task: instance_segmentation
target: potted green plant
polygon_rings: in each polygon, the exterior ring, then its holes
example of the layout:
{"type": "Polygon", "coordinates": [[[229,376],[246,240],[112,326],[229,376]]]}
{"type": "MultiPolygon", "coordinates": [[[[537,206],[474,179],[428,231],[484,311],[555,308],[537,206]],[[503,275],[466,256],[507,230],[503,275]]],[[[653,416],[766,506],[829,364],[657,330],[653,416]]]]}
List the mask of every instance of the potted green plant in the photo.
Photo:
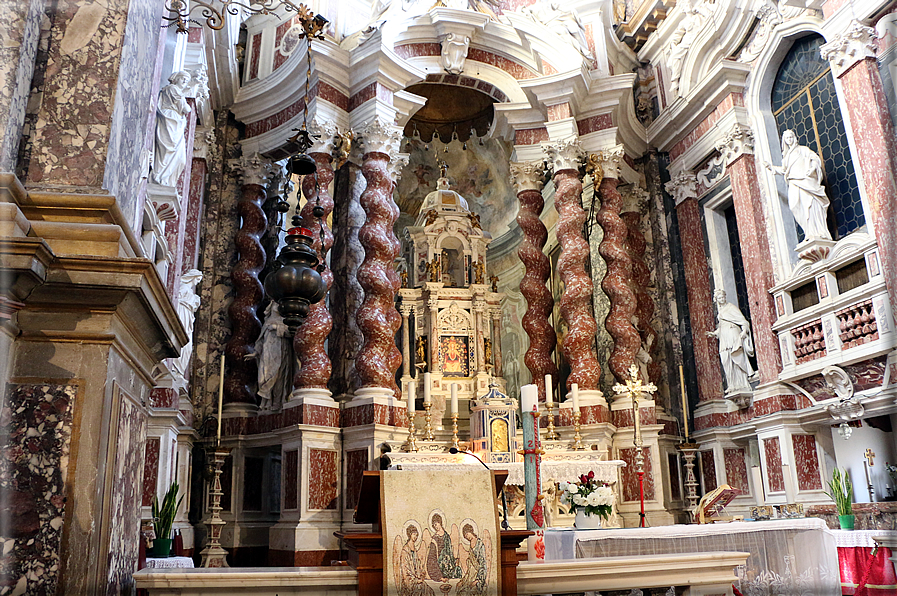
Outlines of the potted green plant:
{"type": "Polygon", "coordinates": [[[178,508],[183,498],[183,494],[178,500],[177,495],[179,487],[177,482],[173,482],[164,497],[160,507],[157,497],[153,496],[152,512],[154,531],[156,537],[153,542],[153,557],[166,557],[170,556],[172,541],[172,526],[178,508]]]}
{"type": "Polygon", "coordinates": [[[832,474],[832,478],[829,483],[830,492],[825,492],[835,503],[841,529],[846,530],[854,530],[854,525],[855,517],[852,511],[853,495],[851,481],[846,470],[835,468],[832,474]]]}

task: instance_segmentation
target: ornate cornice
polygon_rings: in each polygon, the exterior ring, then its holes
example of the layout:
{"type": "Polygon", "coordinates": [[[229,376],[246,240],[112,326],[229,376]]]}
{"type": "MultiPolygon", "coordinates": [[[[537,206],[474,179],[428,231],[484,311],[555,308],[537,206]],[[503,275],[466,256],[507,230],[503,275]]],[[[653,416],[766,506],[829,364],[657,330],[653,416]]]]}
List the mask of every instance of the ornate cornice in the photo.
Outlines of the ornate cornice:
{"type": "Polygon", "coordinates": [[[518,194],[525,190],[536,190],[541,191],[543,187],[544,169],[544,163],[540,161],[531,161],[529,162],[512,162],[510,165],[511,182],[514,186],[518,194]]]}
{"type": "Polygon", "coordinates": [[[743,154],[753,155],[754,141],[754,136],[752,130],[747,126],[742,124],[736,123],[732,128],[715,146],[724,158],[726,167],[743,154]]]}
{"type": "Polygon", "coordinates": [[[563,141],[548,142],[542,143],[542,148],[550,163],[550,166],[555,173],[559,171],[571,169],[578,169],[584,155],[583,149],[579,139],[574,137],[563,141]]]}
{"type": "Polygon", "coordinates": [[[236,173],[239,177],[242,186],[252,185],[267,186],[268,182],[275,174],[275,164],[256,153],[252,155],[228,160],[228,164],[232,172],[236,173]]]}
{"type": "Polygon", "coordinates": [[[391,155],[398,152],[402,136],[402,129],[395,125],[379,117],[372,121],[364,123],[356,133],[362,145],[362,150],[363,154],[377,152],[391,155]]]}
{"type": "Polygon", "coordinates": [[[874,28],[866,26],[854,19],[844,33],[840,34],[832,41],[822,45],[820,51],[822,58],[829,61],[836,77],[839,76],[856,63],[867,58],[875,58],[877,51],[877,35],[874,28]]]}
{"type": "Polygon", "coordinates": [[[696,198],[697,190],[697,180],[695,174],[689,171],[683,171],[672,177],[670,181],[665,183],[664,188],[674,199],[675,205],[677,206],[688,198],[696,198]]]}

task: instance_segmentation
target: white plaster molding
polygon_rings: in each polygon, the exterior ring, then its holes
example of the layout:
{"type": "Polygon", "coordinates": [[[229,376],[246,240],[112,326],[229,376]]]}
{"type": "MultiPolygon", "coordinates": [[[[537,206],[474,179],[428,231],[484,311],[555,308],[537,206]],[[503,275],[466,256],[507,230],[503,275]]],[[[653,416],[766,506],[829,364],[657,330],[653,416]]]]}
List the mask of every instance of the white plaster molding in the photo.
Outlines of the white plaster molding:
{"type": "Polygon", "coordinates": [[[623,144],[612,147],[596,151],[594,155],[603,173],[603,178],[613,178],[620,179],[621,171],[626,164],[623,162],[624,152],[623,144]]]}
{"type": "Polygon", "coordinates": [[[852,20],[845,32],[840,34],[832,41],[822,45],[820,49],[821,57],[831,63],[834,74],[837,78],[855,64],[867,58],[875,58],[877,51],[877,34],[874,28],[866,26],[856,20],[852,20]]]}
{"type": "Polygon", "coordinates": [[[584,155],[584,152],[578,139],[574,137],[566,140],[552,142],[542,143],[542,149],[550,162],[550,166],[554,172],[569,169],[578,169],[584,155]]]}
{"type": "Polygon", "coordinates": [[[333,149],[334,141],[338,132],[338,125],[332,120],[315,117],[309,124],[309,131],[314,135],[319,135],[319,137],[308,151],[310,153],[322,153],[331,154],[333,149]]]}
{"type": "Polygon", "coordinates": [[[515,187],[517,193],[527,190],[537,190],[541,191],[543,187],[544,165],[542,161],[531,161],[527,162],[512,162],[510,166],[511,182],[515,187]]]}
{"type": "Polygon", "coordinates": [[[393,152],[389,154],[390,158],[388,169],[390,178],[394,184],[397,183],[409,161],[410,154],[397,152],[393,152]]]}
{"type": "Polygon", "coordinates": [[[444,70],[448,73],[458,75],[463,72],[468,53],[471,40],[470,36],[449,32],[441,41],[442,46],[441,57],[441,64],[444,70]]]}
{"type": "Polygon", "coordinates": [[[257,152],[249,156],[245,155],[239,158],[228,160],[228,164],[232,172],[236,173],[239,177],[242,186],[253,185],[267,186],[268,182],[275,174],[275,165],[270,161],[262,157],[257,152]]]}
{"type": "Polygon", "coordinates": [[[664,188],[674,199],[676,207],[688,198],[696,198],[697,194],[697,180],[695,174],[689,171],[684,171],[673,176],[671,180],[665,183],[664,188]]]}
{"type": "Polygon", "coordinates": [[[363,153],[378,152],[389,155],[397,153],[402,139],[402,129],[381,118],[377,117],[368,122],[365,122],[356,132],[362,146],[363,153]]]}
{"type": "Polygon", "coordinates": [[[752,130],[748,126],[741,124],[735,124],[729,132],[716,145],[717,150],[724,156],[726,166],[730,165],[737,158],[745,154],[752,155],[754,146],[754,138],[752,130]]]}

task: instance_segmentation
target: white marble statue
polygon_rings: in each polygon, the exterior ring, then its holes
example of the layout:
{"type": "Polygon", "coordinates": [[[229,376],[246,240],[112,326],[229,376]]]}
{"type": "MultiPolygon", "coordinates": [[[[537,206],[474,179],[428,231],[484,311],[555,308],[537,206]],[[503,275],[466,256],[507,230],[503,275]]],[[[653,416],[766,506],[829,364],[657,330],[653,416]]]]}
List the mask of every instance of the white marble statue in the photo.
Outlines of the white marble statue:
{"type": "Polygon", "coordinates": [[[754,347],[749,323],[736,305],[727,302],[725,290],[719,289],[714,292],[714,300],[717,304],[718,314],[718,326],[716,330],[707,332],[707,336],[716,337],[719,342],[719,352],[727,383],[727,395],[751,390],[749,379],[754,373],[748,357],[754,355],[754,347]]]}
{"type": "Polygon", "coordinates": [[[458,34],[452,32],[448,34],[442,43],[441,63],[445,71],[451,74],[462,74],[468,53],[471,37],[458,34]]]}
{"type": "Polygon", "coordinates": [[[200,299],[194,290],[203,277],[202,273],[195,269],[191,269],[181,276],[177,305],[177,313],[187,335],[187,342],[182,348],[179,357],[172,362],[173,366],[183,377],[187,378],[193,350],[193,334],[195,319],[195,314],[200,304],[200,299]]]}
{"type": "Polygon", "coordinates": [[[531,6],[522,9],[523,13],[529,15],[532,19],[545,25],[564,38],[572,38],[571,41],[582,55],[589,60],[593,59],[593,55],[589,47],[584,25],[575,11],[562,9],[562,3],[551,0],[540,0],[531,6]]]}
{"type": "Polygon", "coordinates": [[[797,223],[802,228],[807,239],[832,239],[826,222],[827,210],[830,202],[822,184],[823,174],[821,157],[806,146],[798,144],[795,133],[789,129],[782,134],[782,166],[775,166],[769,163],[764,163],[766,168],[784,177],[788,185],[788,205],[797,223]]]}
{"type": "Polygon", "coordinates": [[[691,0],[680,0],[677,5],[681,7],[684,15],[671,37],[668,65],[670,76],[670,90],[672,98],[679,97],[679,86],[684,60],[698,34],[702,28],[706,20],[712,13],[712,9],[703,2],[691,0]]]}
{"type": "Polygon", "coordinates": [[[168,80],[170,84],[161,89],[157,108],[154,154],[151,179],[154,183],[165,186],[175,186],[186,165],[186,143],[185,132],[187,124],[187,116],[192,108],[187,102],[188,85],[191,79],[190,74],[184,71],[172,73],[168,80]]]}
{"type": "Polygon", "coordinates": [[[247,356],[248,359],[256,359],[258,370],[258,394],[261,398],[260,410],[279,410],[292,391],[294,368],[294,360],[291,335],[276,304],[273,300],[265,310],[265,316],[262,330],[255,344],[254,353],[247,356]]]}

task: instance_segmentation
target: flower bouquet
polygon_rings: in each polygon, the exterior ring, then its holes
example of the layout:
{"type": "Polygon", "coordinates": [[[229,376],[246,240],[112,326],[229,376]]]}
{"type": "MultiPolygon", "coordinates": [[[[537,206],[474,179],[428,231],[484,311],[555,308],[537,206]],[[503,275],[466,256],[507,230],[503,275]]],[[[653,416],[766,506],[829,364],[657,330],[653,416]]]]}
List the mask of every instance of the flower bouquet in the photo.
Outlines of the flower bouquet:
{"type": "Polygon", "coordinates": [[[570,505],[574,508],[577,520],[576,524],[577,528],[584,527],[600,527],[601,520],[606,520],[612,512],[615,496],[611,487],[607,484],[596,479],[594,472],[590,471],[587,475],[581,475],[578,482],[571,483],[563,481],[559,483],[560,496],[561,502],[570,505]]]}

